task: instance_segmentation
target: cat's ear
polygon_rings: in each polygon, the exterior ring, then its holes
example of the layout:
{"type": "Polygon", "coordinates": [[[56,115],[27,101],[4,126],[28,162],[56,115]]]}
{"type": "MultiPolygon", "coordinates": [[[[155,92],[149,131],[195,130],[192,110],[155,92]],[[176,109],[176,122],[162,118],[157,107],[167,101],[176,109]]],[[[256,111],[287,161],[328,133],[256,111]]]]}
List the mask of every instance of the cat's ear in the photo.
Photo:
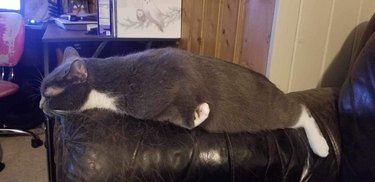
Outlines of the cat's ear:
{"type": "Polygon", "coordinates": [[[78,54],[77,50],[72,47],[66,47],[64,51],[63,60],[63,62],[70,62],[75,60],[80,57],[79,52],[78,54]]]}
{"type": "Polygon", "coordinates": [[[71,63],[70,69],[66,76],[67,76],[68,79],[73,81],[75,83],[81,83],[86,82],[88,73],[87,74],[87,69],[85,64],[84,61],[80,60],[76,60],[71,63]]]}

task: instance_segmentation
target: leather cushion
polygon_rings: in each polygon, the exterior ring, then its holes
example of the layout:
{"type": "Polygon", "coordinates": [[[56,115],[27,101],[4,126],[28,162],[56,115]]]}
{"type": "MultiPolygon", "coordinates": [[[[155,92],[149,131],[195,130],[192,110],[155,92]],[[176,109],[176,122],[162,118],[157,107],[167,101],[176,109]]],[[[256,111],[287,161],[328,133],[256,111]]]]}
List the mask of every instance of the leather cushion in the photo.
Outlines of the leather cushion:
{"type": "MultiPolygon", "coordinates": [[[[342,134],[343,149],[342,170],[342,181],[375,181],[375,35],[374,33],[370,36],[366,35],[364,36],[369,37],[367,42],[359,54],[352,69],[341,90],[339,100],[340,126],[342,134]]],[[[375,23],[375,19],[373,18],[368,27],[372,30],[375,23]]]]}

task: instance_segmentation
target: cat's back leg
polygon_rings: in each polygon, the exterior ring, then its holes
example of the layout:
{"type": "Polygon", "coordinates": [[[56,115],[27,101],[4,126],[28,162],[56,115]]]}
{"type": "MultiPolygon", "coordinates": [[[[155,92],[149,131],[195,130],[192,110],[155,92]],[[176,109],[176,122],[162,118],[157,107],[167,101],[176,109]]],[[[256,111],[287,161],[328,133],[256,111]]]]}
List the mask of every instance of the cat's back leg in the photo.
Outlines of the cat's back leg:
{"type": "Polygon", "coordinates": [[[167,121],[173,124],[184,128],[191,129],[195,128],[201,124],[208,118],[210,111],[209,105],[206,103],[200,103],[200,104],[191,98],[178,98],[171,104],[161,113],[154,118],[155,120],[162,121],[167,121]]]}
{"type": "Polygon", "coordinates": [[[198,126],[204,122],[208,118],[210,111],[209,105],[206,103],[199,103],[195,101],[181,101],[183,102],[175,105],[178,107],[179,114],[181,118],[180,119],[182,124],[184,128],[192,129],[198,126]]]}
{"type": "Polygon", "coordinates": [[[196,127],[203,123],[208,117],[210,112],[210,109],[208,103],[202,103],[200,104],[195,108],[194,113],[194,119],[193,123],[194,125],[192,126],[196,127]]]}
{"type": "Polygon", "coordinates": [[[306,133],[308,140],[310,146],[314,153],[321,157],[325,157],[328,156],[329,152],[329,147],[326,140],[322,134],[319,127],[316,122],[315,120],[310,113],[310,111],[305,107],[307,106],[302,105],[302,111],[300,116],[296,124],[293,128],[298,128],[303,127],[306,133]]]}

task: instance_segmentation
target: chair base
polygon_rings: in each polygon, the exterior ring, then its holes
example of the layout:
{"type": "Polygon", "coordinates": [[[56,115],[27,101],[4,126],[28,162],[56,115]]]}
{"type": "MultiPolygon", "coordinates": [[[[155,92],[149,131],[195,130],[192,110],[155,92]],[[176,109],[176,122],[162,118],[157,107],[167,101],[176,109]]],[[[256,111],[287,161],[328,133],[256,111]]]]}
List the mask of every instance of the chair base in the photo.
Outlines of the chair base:
{"type": "MultiPolygon", "coordinates": [[[[43,145],[43,141],[34,133],[30,131],[25,130],[13,129],[0,129],[0,135],[9,135],[20,134],[24,134],[28,135],[32,137],[31,141],[31,145],[34,149],[35,148],[39,147],[43,145]]],[[[5,164],[0,161],[0,172],[5,168],[5,164]]],[[[1,147],[0,145],[0,149],[1,151],[1,147]]]]}
{"type": "Polygon", "coordinates": [[[14,129],[0,129],[0,135],[4,134],[8,135],[19,134],[24,134],[28,135],[32,137],[31,142],[31,146],[34,148],[36,148],[43,145],[43,141],[34,133],[30,131],[26,130],[14,129]]]}

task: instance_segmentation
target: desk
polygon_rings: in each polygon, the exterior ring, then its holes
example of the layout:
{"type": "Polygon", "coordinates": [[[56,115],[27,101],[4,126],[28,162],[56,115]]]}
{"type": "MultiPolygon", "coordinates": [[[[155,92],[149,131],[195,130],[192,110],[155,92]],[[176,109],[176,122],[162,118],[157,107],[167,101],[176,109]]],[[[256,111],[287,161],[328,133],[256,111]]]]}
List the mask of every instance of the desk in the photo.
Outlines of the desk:
{"type": "Polygon", "coordinates": [[[52,23],[47,25],[46,30],[42,38],[43,46],[44,58],[44,75],[46,76],[49,72],[49,44],[56,43],[79,42],[100,42],[100,43],[96,50],[91,57],[98,57],[105,46],[108,42],[115,41],[130,41],[147,42],[146,49],[151,48],[152,42],[175,42],[179,39],[173,39],[167,38],[169,39],[155,38],[119,38],[109,37],[94,35],[90,35],[86,34],[86,31],[67,31],[63,29],[52,23]]]}
{"type": "MultiPolygon", "coordinates": [[[[100,42],[99,46],[96,49],[92,56],[93,57],[98,57],[105,46],[108,42],[113,41],[133,41],[146,42],[146,49],[151,48],[151,43],[156,41],[161,42],[175,42],[179,39],[166,39],[142,38],[119,38],[107,37],[95,35],[90,35],[86,34],[86,31],[67,31],[58,27],[57,25],[51,23],[47,25],[45,32],[42,38],[43,46],[44,72],[45,77],[49,72],[49,62],[50,64],[49,55],[49,48],[50,44],[73,42],[100,42]]],[[[47,152],[48,172],[49,180],[50,182],[55,181],[55,165],[53,160],[54,156],[53,143],[53,128],[54,120],[46,117],[46,142],[47,152]]]]}

